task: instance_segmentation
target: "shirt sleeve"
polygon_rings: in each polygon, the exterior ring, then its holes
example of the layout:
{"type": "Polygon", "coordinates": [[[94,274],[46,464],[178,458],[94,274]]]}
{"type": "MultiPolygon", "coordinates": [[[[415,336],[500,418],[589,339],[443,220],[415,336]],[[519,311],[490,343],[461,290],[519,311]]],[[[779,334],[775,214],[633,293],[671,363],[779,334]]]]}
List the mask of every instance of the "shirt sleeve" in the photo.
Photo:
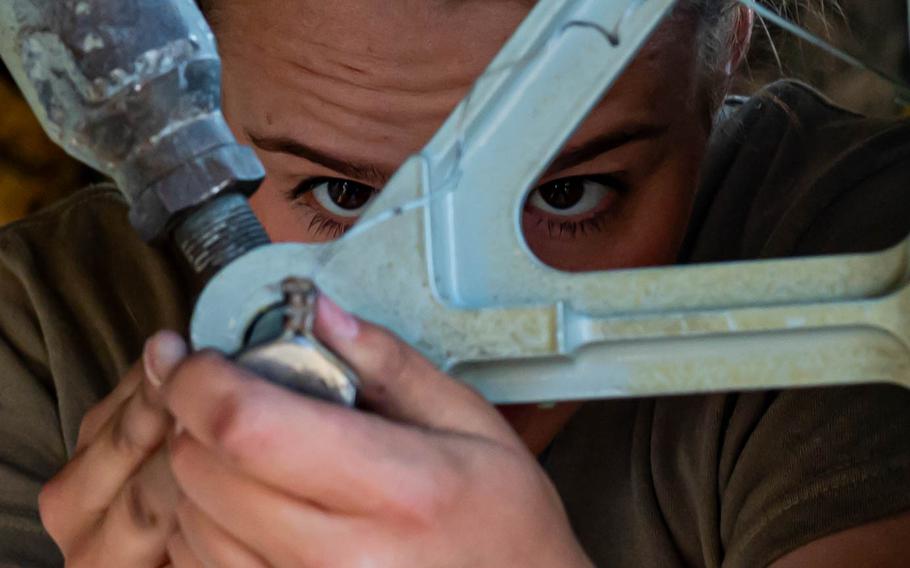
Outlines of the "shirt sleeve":
{"type": "Polygon", "coordinates": [[[772,395],[755,393],[738,396],[724,435],[722,458],[719,463],[720,523],[725,565],[732,568],[766,566],[784,554],[822,537],[910,510],[910,391],[899,387],[881,385],[786,391],[772,395]]]}
{"type": "Polygon", "coordinates": [[[173,266],[165,255],[142,242],[127,222],[127,208],[115,188],[100,185],[80,192],[33,217],[0,230],[0,566],[62,566],[59,552],[41,527],[37,504],[38,491],[73,457],[83,415],[118,384],[120,377],[139,356],[145,339],[160,328],[186,332],[188,301],[173,266]]]}
{"type": "Polygon", "coordinates": [[[26,287],[4,260],[5,254],[16,245],[4,236],[0,236],[0,566],[34,567],[63,566],[63,560],[57,547],[43,529],[38,512],[37,498],[43,484],[53,476],[66,460],[66,451],[57,410],[55,390],[49,376],[46,354],[39,323],[31,308],[31,303],[26,287]]]}
{"type": "MultiPolygon", "coordinates": [[[[717,131],[713,157],[706,165],[707,188],[695,216],[698,233],[690,237],[693,262],[871,252],[896,244],[910,234],[910,121],[870,119],[839,109],[810,89],[789,81],[766,88],[717,131]]],[[[716,410],[717,421],[700,433],[720,450],[719,460],[705,458],[700,478],[717,480],[717,485],[699,493],[706,516],[719,515],[720,553],[725,567],[764,567],[786,553],[819,538],[910,510],[910,392],[900,387],[879,385],[728,395],[716,410]]]]}

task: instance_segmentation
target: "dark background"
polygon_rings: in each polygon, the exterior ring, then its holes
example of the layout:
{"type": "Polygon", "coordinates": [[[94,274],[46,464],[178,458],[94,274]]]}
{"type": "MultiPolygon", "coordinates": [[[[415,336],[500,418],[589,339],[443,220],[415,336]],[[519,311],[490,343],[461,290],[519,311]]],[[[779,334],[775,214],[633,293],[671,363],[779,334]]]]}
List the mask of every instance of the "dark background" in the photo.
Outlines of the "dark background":
{"type": "MultiPolygon", "coordinates": [[[[71,160],[46,138],[6,73],[0,65],[0,225],[40,208],[95,179],[96,175],[71,160]]],[[[736,86],[738,93],[746,94],[767,83],[781,77],[797,77],[817,87],[838,103],[854,110],[876,116],[910,116],[907,107],[896,100],[895,89],[886,82],[868,73],[855,69],[769,25],[767,30],[759,24],[748,63],[740,74],[736,86]]],[[[904,78],[910,77],[910,54],[907,33],[907,3],[903,0],[841,0],[837,7],[829,0],[793,0],[788,15],[822,37],[894,75],[904,78]]]]}
{"type": "MultiPolygon", "coordinates": [[[[756,28],[748,65],[742,71],[738,89],[744,92],[783,76],[799,78],[819,88],[837,103],[862,113],[877,116],[896,116],[906,113],[906,105],[897,103],[893,86],[869,73],[856,69],[768,24],[767,28],[761,25],[756,28]],[[777,49],[781,65],[774,56],[772,45],[777,49]]],[[[887,72],[910,82],[910,41],[907,34],[907,2],[902,0],[794,0],[787,15],[820,37],[887,72]]]]}

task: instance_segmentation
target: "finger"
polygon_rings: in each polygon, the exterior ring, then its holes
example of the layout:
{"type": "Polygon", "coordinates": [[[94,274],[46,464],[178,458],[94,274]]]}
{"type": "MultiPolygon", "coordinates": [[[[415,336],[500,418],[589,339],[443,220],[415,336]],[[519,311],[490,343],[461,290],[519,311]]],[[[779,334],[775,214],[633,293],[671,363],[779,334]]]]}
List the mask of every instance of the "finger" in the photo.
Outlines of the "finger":
{"type": "Polygon", "coordinates": [[[173,534],[169,539],[167,545],[167,553],[174,568],[206,568],[196,556],[187,543],[184,537],[178,532],[173,534]]]}
{"type": "MultiPolygon", "coordinates": [[[[147,380],[141,382],[134,394],[123,403],[98,434],[94,442],[90,444],[44,487],[39,497],[39,507],[42,520],[49,533],[64,551],[86,529],[96,524],[129,479],[145,459],[160,446],[171,423],[170,416],[162,404],[156,385],[147,380]]],[[[165,376],[184,356],[186,351],[184,343],[164,339],[156,348],[158,371],[165,376]]]]}
{"type": "Polygon", "coordinates": [[[372,410],[393,419],[438,430],[476,435],[514,445],[519,443],[512,430],[497,412],[474,390],[439,371],[426,359],[401,340],[386,330],[355,318],[344,311],[325,296],[320,296],[317,306],[316,331],[321,339],[356,371],[361,380],[361,394],[372,410]]]}
{"type": "MultiPolygon", "coordinates": [[[[123,549],[122,543],[130,543],[128,554],[118,566],[160,566],[167,539],[176,527],[175,510],[180,498],[180,491],[170,469],[169,456],[163,446],[145,463],[133,478],[124,486],[105,516],[101,526],[101,537],[97,541],[105,543],[120,543],[119,547],[123,549]]],[[[108,547],[109,557],[117,547],[108,547]]]]}
{"type": "Polygon", "coordinates": [[[259,556],[211,520],[197,508],[185,501],[176,509],[181,533],[188,545],[195,555],[206,567],[219,568],[265,568],[269,566],[259,556]]]}
{"type": "Polygon", "coordinates": [[[86,413],[81,421],[76,448],[77,454],[96,439],[99,432],[127,399],[135,393],[140,383],[144,378],[144,371],[141,363],[136,363],[127,372],[121,381],[110,394],[86,413]]]}
{"type": "Polygon", "coordinates": [[[165,545],[176,524],[173,512],[179,499],[179,492],[170,472],[169,461],[166,452],[160,451],[144,464],[140,471],[127,483],[97,527],[93,526],[91,536],[80,538],[67,559],[75,566],[129,566],[133,568],[158,568],[167,560],[165,545]]]}
{"type": "Polygon", "coordinates": [[[266,560],[270,565],[283,566],[309,565],[320,558],[318,565],[333,565],[325,562],[328,552],[348,545],[355,536],[348,529],[347,521],[343,517],[324,511],[305,500],[277,491],[233,469],[219,456],[213,453],[186,433],[172,443],[172,466],[187,502],[178,508],[181,531],[190,547],[203,562],[220,554],[246,561],[238,566],[261,566],[266,560]]]}
{"type": "Polygon", "coordinates": [[[408,514],[411,496],[420,501],[432,498],[436,481],[432,471],[446,470],[451,458],[444,447],[423,430],[390,422],[383,418],[305,397],[263,381],[212,352],[188,358],[167,381],[163,392],[169,409],[185,429],[214,452],[226,459],[236,468],[268,484],[299,497],[312,500],[328,509],[352,513],[382,511],[393,515],[399,507],[402,514],[408,514]],[[409,490],[402,496],[402,486],[409,490]]]}
{"type": "Polygon", "coordinates": [[[110,394],[86,413],[80,426],[76,449],[77,453],[94,440],[99,432],[127,399],[135,393],[141,382],[148,379],[153,384],[160,384],[160,379],[155,376],[155,366],[159,357],[159,350],[168,349],[171,345],[183,343],[182,339],[173,332],[163,331],[150,338],[146,343],[141,360],[131,367],[120,382],[110,394]]]}

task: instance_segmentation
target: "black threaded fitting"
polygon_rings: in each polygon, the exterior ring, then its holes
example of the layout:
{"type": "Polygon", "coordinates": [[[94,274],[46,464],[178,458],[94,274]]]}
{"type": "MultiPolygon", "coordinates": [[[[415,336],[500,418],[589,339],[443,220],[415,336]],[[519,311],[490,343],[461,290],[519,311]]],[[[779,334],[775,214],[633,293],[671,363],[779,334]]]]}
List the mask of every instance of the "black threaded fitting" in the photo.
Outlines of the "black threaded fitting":
{"type": "Polygon", "coordinates": [[[238,193],[224,192],[185,215],[179,220],[171,232],[173,241],[196,278],[202,283],[206,282],[222,268],[253,249],[270,243],[270,239],[250,208],[246,198],[238,193]]]}

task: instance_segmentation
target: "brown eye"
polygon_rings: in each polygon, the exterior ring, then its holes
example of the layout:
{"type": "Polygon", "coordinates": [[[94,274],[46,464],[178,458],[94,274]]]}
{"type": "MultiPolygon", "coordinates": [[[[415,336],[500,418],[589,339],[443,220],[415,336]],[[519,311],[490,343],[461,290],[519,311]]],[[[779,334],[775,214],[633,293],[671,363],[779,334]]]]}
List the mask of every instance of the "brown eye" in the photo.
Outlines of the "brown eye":
{"type": "Polygon", "coordinates": [[[566,210],[578,204],[585,195],[585,189],[583,180],[576,178],[558,180],[545,185],[537,189],[541,199],[548,205],[553,208],[559,210],[566,210]]]}
{"type": "Polygon", "coordinates": [[[312,187],[311,191],[313,196],[319,204],[332,214],[343,217],[356,217],[361,215],[366,207],[372,200],[376,193],[375,189],[369,186],[349,180],[335,179],[325,179],[312,187]]]}
{"type": "Polygon", "coordinates": [[[605,199],[617,191],[617,187],[596,178],[584,177],[573,177],[560,179],[541,185],[532,192],[528,201],[528,205],[542,212],[558,217],[567,217],[583,215],[594,210],[603,203],[605,199]]]}

